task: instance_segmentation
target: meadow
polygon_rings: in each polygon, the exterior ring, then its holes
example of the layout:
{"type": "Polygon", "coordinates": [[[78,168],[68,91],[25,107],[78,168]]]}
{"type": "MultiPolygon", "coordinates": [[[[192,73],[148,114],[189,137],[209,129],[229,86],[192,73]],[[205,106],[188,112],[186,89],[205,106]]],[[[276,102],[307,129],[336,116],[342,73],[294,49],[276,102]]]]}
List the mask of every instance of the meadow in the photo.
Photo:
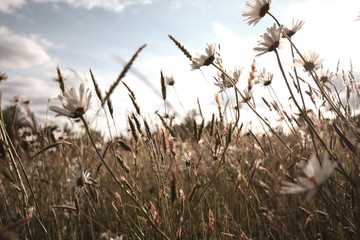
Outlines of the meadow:
{"type": "MultiPolygon", "coordinates": [[[[82,83],[76,88],[68,88],[61,69],[57,67],[55,79],[59,84],[59,106],[50,106],[48,110],[56,113],[59,118],[67,118],[72,124],[62,127],[55,124],[40,125],[31,107],[31,102],[23,98],[17,98],[8,106],[1,109],[0,134],[0,239],[8,240],[21,239],[102,239],[106,240],[137,239],[357,239],[360,234],[360,188],[359,184],[360,154],[358,149],[360,138],[358,109],[360,101],[359,86],[354,69],[323,69],[321,57],[315,52],[298,49],[292,38],[302,27],[304,22],[295,19],[291,27],[284,27],[271,12],[271,0],[248,0],[243,16],[248,23],[255,26],[264,17],[272,18],[274,22],[261,37],[255,50],[257,57],[271,54],[280,72],[277,81],[283,81],[283,88],[289,95],[289,101],[285,103],[277,98],[277,89],[272,88],[274,74],[253,64],[249,73],[237,68],[231,71],[223,67],[219,45],[209,43],[203,54],[192,55],[175,36],[169,35],[169,39],[190,64],[189,71],[213,68],[218,71],[213,83],[219,88],[215,98],[218,110],[210,116],[204,116],[200,104],[180,122],[172,114],[167,105],[168,89],[176,83],[172,77],[160,74],[158,86],[161,90],[164,107],[151,118],[142,115],[142,106],[137,103],[136,94],[126,83],[126,75],[139,55],[146,50],[145,45],[139,48],[120,73],[116,81],[107,89],[100,89],[94,73],[90,70],[91,88],[82,83]],[[126,88],[132,102],[131,113],[127,116],[128,132],[105,135],[98,129],[90,128],[87,111],[95,105],[91,101],[98,101],[109,125],[115,121],[111,98],[115,88],[126,88]],[[241,117],[245,108],[252,111],[263,130],[255,132],[241,117]],[[271,99],[256,95],[254,86],[262,86],[272,92],[271,99]],[[276,124],[259,111],[255,102],[262,102],[277,122],[276,124]],[[247,85],[243,90],[238,84],[240,76],[247,75],[247,85]],[[281,57],[280,51],[290,51],[292,57],[286,60],[281,57]],[[279,50],[280,42],[286,42],[288,48],[279,50]],[[291,63],[287,69],[284,62],[291,63]]],[[[0,73],[0,82],[12,80],[4,73],[0,73]]]]}

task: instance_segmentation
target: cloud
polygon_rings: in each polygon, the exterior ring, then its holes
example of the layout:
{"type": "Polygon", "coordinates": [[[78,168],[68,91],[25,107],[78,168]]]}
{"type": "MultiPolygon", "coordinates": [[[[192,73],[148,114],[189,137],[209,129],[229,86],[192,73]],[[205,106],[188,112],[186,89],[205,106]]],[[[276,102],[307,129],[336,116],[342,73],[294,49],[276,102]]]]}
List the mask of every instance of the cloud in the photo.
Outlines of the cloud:
{"type": "Polygon", "coordinates": [[[14,69],[27,69],[38,66],[43,66],[51,62],[51,58],[46,51],[46,48],[54,46],[54,44],[47,40],[35,35],[26,36],[17,34],[3,26],[0,26],[0,43],[1,41],[0,50],[0,66],[5,68],[14,69]]]}
{"type": "Polygon", "coordinates": [[[18,8],[24,5],[27,2],[24,0],[1,0],[0,8],[0,12],[12,13],[16,7],[17,8],[18,8]]]}
{"type": "Polygon", "coordinates": [[[103,8],[107,10],[119,12],[123,10],[127,7],[132,5],[143,4],[148,4],[152,3],[152,0],[130,0],[132,1],[124,0],[32,0],[35,2],[40,2],[44,3],[48,2],[57,3],[65,3],[72,7],[79,8],[84,8],[90,10],[94,8],[103,8]]]}

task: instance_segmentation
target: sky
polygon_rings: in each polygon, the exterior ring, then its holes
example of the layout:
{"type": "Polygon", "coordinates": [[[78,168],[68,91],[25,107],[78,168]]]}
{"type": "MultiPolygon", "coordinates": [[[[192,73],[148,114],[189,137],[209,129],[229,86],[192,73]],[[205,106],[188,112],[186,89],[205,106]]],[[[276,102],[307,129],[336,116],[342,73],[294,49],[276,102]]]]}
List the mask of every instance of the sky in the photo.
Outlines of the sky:
{"type": "MultiPolygon", "coordinates": [[[[8,74],[8,80],[0,85],[2,93],[2,104],[6,106],[13,97],[20,94],[31,101],[31,106],[40,122],[66,120],[54,117],[54,113],[47,111],[49,105],[59,105],[57,98],[60,92],[58,85],[53,79],[56,75],[56,66],[60,67],[67,80],[67,86],[77,88],[82,81],[92,88],[89,72],[91,68],[103,92],[114,82],[124,65],[141,45],[147,44],[124,79],[134,92],[144,115],[154,117],[154,111],[164,112],[164,104],[159,95],[160,89],[160,69],[167,76],[172,75],[175,80],[174,88],[168,88],[168,101],[179,120],[190,110],[196,108],[198,99],[206,116],[210,119],[211,114],[216,111],[214,96],[218,90],[213,83],[213,77],[217,73],[210,67],[203,67],[201,71],[191,71],[190,62],[167,36],[171,34],[187,48],[191,54],[203,53],[207,43],[218,43],[225,68],[231,70],[235,67],[243,68],[242,81],[238,85],[245,86],[251,64],[256,54],[253,50],[261,36],[275,22],[267,15],[255,26],[248,26],[241,14],[246,9],[244,0],[228,0],[224,1],[206,0],[0,0],[0,71],[8,74]],[[149,82],[158,92],[154,92],[145,82],[149,82]]],[[[355,21],[360,14],[360,0],[273,0],[270,11],[284,26],[290,26],[293,18],[305,21],[305,26],[292,38],[301,51],[312,50],[318,52],[324,60],[324,66],[334,72],[337,63],[340,59],[344,69],[349,69],[351,60],[355,71],[359,73],[360,63],[360,21],[355,21]]],[[[118,129],[126,128],[126,116],[134,110],[125,88],[121,85],[111,96],[114,107],[114,115],[117,120],[118,129]]],[[[258,69],[264,68],[275,73],[273,86],[280,98],[287,99],[274,54],[268,53],[256,59],[258,69]]],[[[87,117],[94,118],[99,105],[93,93],[93,103],[87,117]]],[[[288,62],[289,45],[285,43],[280,53],[285,58],[283,62],[288,62]]],[[[254,90],[254,98],[260,98],[265,90],[261,88],[254,90]]],[[[242,116],[243,121],[247,121],[246,115],[251,113],[244,107],[242,116]]],[[[94,121],[93,126],[103,126],[103,121],[94,121]]]]}

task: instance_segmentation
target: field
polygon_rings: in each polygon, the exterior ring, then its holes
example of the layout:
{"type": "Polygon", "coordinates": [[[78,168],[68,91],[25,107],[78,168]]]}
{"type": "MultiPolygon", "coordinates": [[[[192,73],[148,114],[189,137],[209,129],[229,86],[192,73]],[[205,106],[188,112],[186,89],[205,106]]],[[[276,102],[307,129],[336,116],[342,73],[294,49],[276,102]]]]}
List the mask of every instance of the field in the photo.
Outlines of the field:
{"type": "MultiPolygon", "coordinates": [[[[100,89],[91,70],[92,89],[81,83],[78,88],[68,89],[60,67],[55,78],[59,85],[61,107],[51,105],[48,110],[57,113],[59,118],[68,118],[72,124],[65,127],[39,124],[29,102],[18,97],[10,106],[1,109],[0,134],[0,167],[2,171],[0,178],[0,239],[117,239],[357,239],[360,234],[360,188],[359,183],[360,157],[358,149],[360,138],[358,109],[360,101],[359,87],[354,69],[324,69],[319,55],[315,52],[302,52],[291,39],[304,23],[296,20],[291,28],[286,28],[269,12],[270,1],[253,0],[243,15],[252,26],[266,16],[274,18],[274,25],[268,28],[254,49],[258,58],[265,54],[273,56],[281,75],[277,81],[283,81],[283,89],[291,98],[285,103],[278,100],[278,89],[272,88],[273,74],[263,69],[258,69],[255,60],[249,73],[238,69],[230,72],[223,67],[218,45],[209,43],[204,54],[194,56],[173,35],[168,38],[190,64],[189,70],[216,68],[215,84],[220,88],[214,99],[218,110],[210,116],[204,116],[200,104],[179,124],[166,106],[168,89],[176,83],[172,77],[161,75],[158,80],[165,106],[151,118],[142,115],[142,106],[137,103],[136,95],[123,79],[145,47],[141,46],[125,66],[118,78],[107,90],[100,89]],[[110,126],[114,121],[111,97],[117,87],[126,88],[133,104],[131,113],[127,116],[128,132],[104,137],[99,129],[90,128],[87,112],[93,105],[89,102],[98,100],[110,126]],[[271,121],[256,107],[254,87],[260,85],[272,92],[272,98],[256,97],[256,101],[263,103],[278,123],[271,121]],[[254,114],[263,131],[254,131],[249,124],[243,122],[241,112],[246,108],[254,114]],[[282,59],[279,48],[280,41],[287,42],[292,58],[282,59]],[[237,85],[240,75],[248,75],[247,87],[241,90],[237,85]],[[283,61],[290,62],[291,68],[285,68],[283,61]],[[228,104],[232,99],[236,99],[235,104],[228,104]]],[[[4,73],[0,73],[0,81],[10,81],[4,73]]]]}

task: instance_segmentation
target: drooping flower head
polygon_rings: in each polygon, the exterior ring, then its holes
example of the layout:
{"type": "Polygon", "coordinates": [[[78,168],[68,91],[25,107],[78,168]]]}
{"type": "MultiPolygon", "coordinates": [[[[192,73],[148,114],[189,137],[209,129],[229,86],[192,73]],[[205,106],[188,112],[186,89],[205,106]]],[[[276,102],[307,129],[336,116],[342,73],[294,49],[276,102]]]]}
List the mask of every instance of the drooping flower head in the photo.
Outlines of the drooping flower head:
{"type": "MultiPolygon", "coordinates": [[[[297,20],[293,19],[292,23],[292,27],[290,29],[286,27],[284,27],[284,34],[285,32],[290,39],[293,35],[294,35],[301,29],[305,22],[300,20],[297,20]]],[[[285,38],[285,35],[283,35],[283,38],[285,38]]]]}
{"type": "Polygon", "coordinates": [[[280,40],[282,36],[282,32],[283,28],[282,26],[278,27],[275,23],[271,28],[267,28],[267,33],[265,33],[261,36],[262,40],[259,40],[258,43],[259,47],[255,47],[254,49],[255,51],[259,51],[260,53],[255,56],[259,56],[268,52],[270,52],[276,50],[280,45],[280,40]]]}
{"type": "Polygon", "coordinates": [[[274,75],[272,73],[268,72],[263,68],[258,74],[257,77],[257,82],[256,80],[255,84],[261,84],[265,87],[270,85],[272,83],[273,77],[274,75]]]}
{"type": "Polygon", "coordinates": [[[62,108],[55,106],[50,106],[50,109],[58,114],[55,116],[65,116],[71,118],[78,118],[82,116],[88,109],[90,106],[91,93],[89,89],[85,89],[84,85],[85,84],[81,83],[79,89],[79,95],[76,93],[74,87],[69,90],[65,90],[64,95],[59,95],[58,97],[61,102],[63,106],[63,108],[62,108]]]}
{"type": "Polygon", "coordinates": [[[215,60],[215,56],[217,44],[207,44],[208,47],[205,49],[206,53],[206,54],[199,55],[201,54],[197,54],[197,57],[193,58],[193,62],[191,65],[192,70],[200,69],[200,67],[210,65],[215,60]]]}
{"type": "Polygon", "coordinates": [[[322,167],[319,161],[314,154],[308,161],[307,163],[302,163],[302,167],[305,174],[308,178],[301,177],[297,179],[298,184],[293,183],[289,182],[283,182],[284,186],[281,188],[280,193],[285,194],[293,194],[302,193],[306,192],[306,199],[309,199],[314,196],[319,187],[327,180],[333,171],[337,164],[336,162],[331,162],[326,155],[322,162],[322,167]]]}
{"type": "Polygon", "coordinates": [[[247,24],[255,26],[268,12],[270,9],[271,0],[247,0],[246,3],[246,7],[250,9],[243,11],[243,12],[242,16],[246,18],[244,19],[249,22],[247,24]]]}
{"type": "Polygon", "coordinates": [[[303,67],[305,72],[309,72],[314,71],[320,68],[323,60],[321,59],[319,59],[319,54],[315,52],[311,51],[307,51],[303,56],[303,58],[300,57],[295,59],[295,66],[299,67],[303,67]]]}
{"type": "Polygon", "coordinates": [[[222,73],[220,73],[218,78],[215,78],[216,81],[215,84],[217,86],[222,90],[219,91],[224,91],[225,89],[233,87],[239,80],[241,75],[241,69],[239,68],[235,68],[234,71],[229,71],[228,76],[222,73]],[[229,79],[230,76],[233,79],[229,79]]]}

